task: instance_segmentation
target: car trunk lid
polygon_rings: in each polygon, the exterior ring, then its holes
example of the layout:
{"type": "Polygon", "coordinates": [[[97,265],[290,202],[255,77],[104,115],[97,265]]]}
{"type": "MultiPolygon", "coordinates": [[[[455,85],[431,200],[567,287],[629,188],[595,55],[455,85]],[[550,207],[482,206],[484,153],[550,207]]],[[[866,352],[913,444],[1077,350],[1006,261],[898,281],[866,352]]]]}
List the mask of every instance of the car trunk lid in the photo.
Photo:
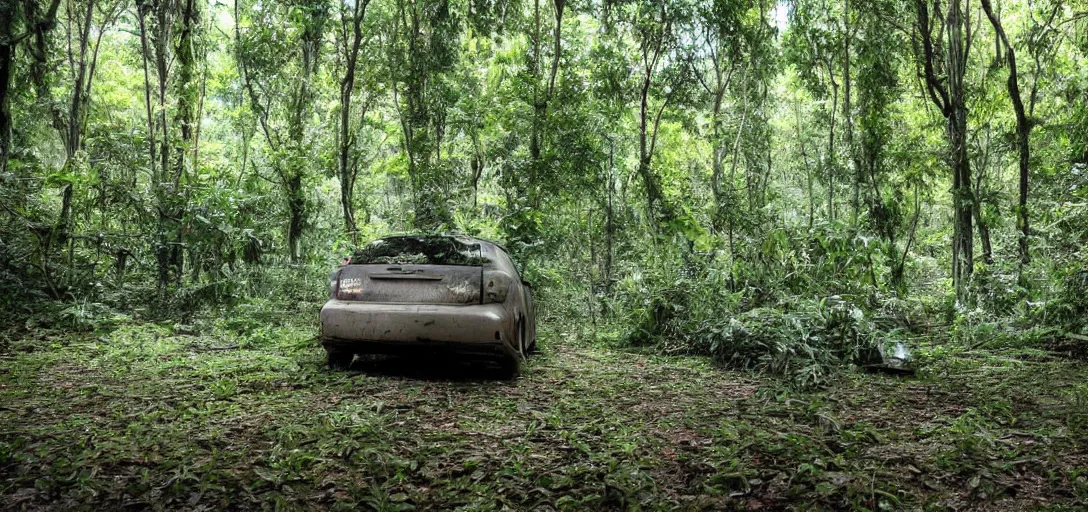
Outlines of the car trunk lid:
{"type": "Polygon", "coordinates": [[[420,304],[481,304],[483,266],[457,265],[421,265],[367,264],[345,266],[340,271],[336,296],[340,300],[364,302],[420,304]]]}

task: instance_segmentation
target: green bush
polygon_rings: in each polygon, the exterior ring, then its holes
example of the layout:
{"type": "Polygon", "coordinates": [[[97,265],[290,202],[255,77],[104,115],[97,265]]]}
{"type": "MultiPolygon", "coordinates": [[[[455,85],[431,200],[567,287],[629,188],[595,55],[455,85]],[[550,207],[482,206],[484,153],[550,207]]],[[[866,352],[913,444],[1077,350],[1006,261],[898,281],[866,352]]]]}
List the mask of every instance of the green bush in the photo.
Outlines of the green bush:
{"type": "Polygon", "coordinates": [[[714,359],[730,367],[756,370],[786,377],[798,386],[805,387],[821,385],[838,369],[850,364],[874,362],[877,357],[877,335],[872,323],[860,308],[833,297],[817,301],[807,301],[798,305],[792,310],[757,308],[720,322],[708,323],[689,334],[697,346],[707,346],[714,359]]]}
{"type": "Polygon", "coordinates": [[[626,327],[625,343],[630,346],[653,347],[661,352],[706,355],[729,367],[755,370],[783,376],[800,387],[824,385],[836,370],[851,364],[873,362],[880,356],[877,349],[878,331],[874,319],[853,297],[871,297],[875,290],[862,276],[871,275],[870,258],[839,258],[837,254],[850,252],[857,239],[835,230],[791,236],[783,229],[768,234],[756,250],[764,264],[760,267],[731,264],[717,252],[701,253],[675,246],[663,246],[646,256],[650,263],[631,270],[617,285],[616,306],[621,324],[626,327]],[[824,279],[836,273],[847,278],[824,279]],[[800,298],[817,296],[825,299],[800,298]]]}

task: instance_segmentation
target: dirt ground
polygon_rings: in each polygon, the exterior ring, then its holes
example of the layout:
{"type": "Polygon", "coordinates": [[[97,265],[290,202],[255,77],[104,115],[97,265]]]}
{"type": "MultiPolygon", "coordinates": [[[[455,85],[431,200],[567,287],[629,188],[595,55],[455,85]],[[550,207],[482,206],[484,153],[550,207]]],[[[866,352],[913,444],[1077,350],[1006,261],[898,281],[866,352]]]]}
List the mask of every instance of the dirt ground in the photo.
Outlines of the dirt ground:
{"type": "Polygon", "coordinates": [[[1088,510],[1088,366],[1035,352],[985,353],[932,349],[922,352],[918,377],[904,378],[848,371],[828,390],[799,392],[772,378],[720,369],[699,358],[654,356],[612,349],[550,333],[515,381],[480,379],[474,365],[458,360],[359,359],[348,372],[328,371],[310,326],[285,322],[271,327],[214,322],[196,327],[131,323],[97,334],[19,328],[0,342],[0,509],[11,510],[258,510],[994,510],[1088,510]]]}

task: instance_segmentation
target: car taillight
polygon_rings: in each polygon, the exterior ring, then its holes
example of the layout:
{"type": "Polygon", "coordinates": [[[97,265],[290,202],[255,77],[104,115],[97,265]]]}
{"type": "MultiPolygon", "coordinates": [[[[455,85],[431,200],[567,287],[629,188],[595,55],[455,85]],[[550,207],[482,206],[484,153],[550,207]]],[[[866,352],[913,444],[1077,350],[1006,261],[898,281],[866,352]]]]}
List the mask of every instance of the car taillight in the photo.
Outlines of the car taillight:
{"type": "Polygon", "coordinates": [[[364,278],[360,277],[345,277],[341,276],[338,282],[337,297],[343,300],[356,300],[362,294],[363,288],[364,278]]]}
{"type": "Polygon", "coordinates": [[[330,299],[337,299],[337,294],[340,275],[342,269],[336,269],[330,274],[328,286],[329,296],[330,299]]]}
{"type": "Polygon", "coordinates": [[[503,272],[485,272],[483,276],[483,303],[501,303],[505,301],[512,283],[511,277],[503,272]]]}

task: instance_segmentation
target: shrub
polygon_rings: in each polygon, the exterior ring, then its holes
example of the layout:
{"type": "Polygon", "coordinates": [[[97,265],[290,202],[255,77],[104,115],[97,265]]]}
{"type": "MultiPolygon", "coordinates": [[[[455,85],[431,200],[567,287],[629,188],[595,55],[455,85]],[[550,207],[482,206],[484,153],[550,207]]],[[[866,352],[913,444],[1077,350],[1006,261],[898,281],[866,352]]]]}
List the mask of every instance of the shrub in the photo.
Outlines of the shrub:
{"type": "Polygon", "coordinates": [[[783,376],[802,388],[824,384],[837,369],[851,364],[873,362],[877,357],[877,338],[873,324],[860,308],[840,300],[836,296],[818,301],[805,301],[792,310],[758,308],[742,313],[723,322],[707,324],[690,334],[697,344],[707,346],[714,359],[731,367],[756,370],[783,376]]]}

